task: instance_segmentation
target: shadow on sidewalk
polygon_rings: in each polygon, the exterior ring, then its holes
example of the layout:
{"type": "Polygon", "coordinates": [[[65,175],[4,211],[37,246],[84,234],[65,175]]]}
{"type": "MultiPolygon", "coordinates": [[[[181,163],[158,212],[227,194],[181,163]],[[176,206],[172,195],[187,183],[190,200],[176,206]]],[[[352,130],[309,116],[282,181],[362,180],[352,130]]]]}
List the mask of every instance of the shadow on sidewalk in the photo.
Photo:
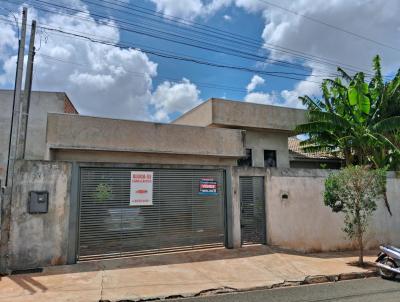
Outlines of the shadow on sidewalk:
{"type": "Polygon", "coordinates": [[[39,291],[44,292],[48,290],[48,288],[28,275],[17,275],[15,276],[9,276],[9,279],[16,283],[17,285],[21,287],[25,290],[29,292],[30,295],[34,294],[39,291]]]}

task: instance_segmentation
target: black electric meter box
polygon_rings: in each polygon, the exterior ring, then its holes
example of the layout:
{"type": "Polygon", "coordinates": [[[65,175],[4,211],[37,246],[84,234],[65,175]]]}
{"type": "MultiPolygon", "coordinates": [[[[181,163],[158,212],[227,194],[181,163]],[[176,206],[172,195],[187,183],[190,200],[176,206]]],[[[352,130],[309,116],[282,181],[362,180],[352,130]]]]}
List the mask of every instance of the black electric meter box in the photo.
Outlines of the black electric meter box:
{"type": "Polygon", "coordinates": [[[30,191],[29,193],[28,206],[28,213],[31,214],[41,214],[46,213],[48,212],[48,208],[49,194],[47,191],[30,191]]]}

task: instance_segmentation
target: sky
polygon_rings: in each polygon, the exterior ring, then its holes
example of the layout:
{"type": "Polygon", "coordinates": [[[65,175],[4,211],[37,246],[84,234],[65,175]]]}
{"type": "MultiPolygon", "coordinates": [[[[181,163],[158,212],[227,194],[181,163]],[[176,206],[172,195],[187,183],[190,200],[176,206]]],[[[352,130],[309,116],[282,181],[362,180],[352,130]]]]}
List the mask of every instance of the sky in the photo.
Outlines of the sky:
{"type": "Polygon", "coordinates": [[[117,118],[164,122],[169,122],[188,110],[212,97],[298,108],[303,108],[298,96],[319,97],[321,80],[335,75],[336,67],[340,66],[351,73],[357,71],[371,72],[371,62],[374,55],[380,54],[385,75],[392,76],[400,66],[400,0],[292,0],[59,0],[0,0],[0,89],[14,89],[18,32],[14,18],[20,19],[22,6],[28,6],[28,25],[34,18],[38,25],[33,81],[33,90],[65,91],[81,114],[117,118]]]}

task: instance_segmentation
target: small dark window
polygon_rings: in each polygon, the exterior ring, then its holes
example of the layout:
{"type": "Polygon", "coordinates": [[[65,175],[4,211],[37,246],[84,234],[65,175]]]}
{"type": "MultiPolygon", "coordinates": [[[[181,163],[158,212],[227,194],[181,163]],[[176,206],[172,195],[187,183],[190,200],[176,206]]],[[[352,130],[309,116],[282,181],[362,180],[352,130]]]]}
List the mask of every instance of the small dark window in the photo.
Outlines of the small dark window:
{"type": "Polygon", "coordinates": [[[264,150],[264,166],[267,167],[277,167],[276,156],[276,151],[274,150],[264,150]]]}
{"type": "Polygon", "coordinates": [[[246,155],[245,157],[238,160],[238,166],[252,166],[252,150],[250,149],[246,149],[246,155]]]}

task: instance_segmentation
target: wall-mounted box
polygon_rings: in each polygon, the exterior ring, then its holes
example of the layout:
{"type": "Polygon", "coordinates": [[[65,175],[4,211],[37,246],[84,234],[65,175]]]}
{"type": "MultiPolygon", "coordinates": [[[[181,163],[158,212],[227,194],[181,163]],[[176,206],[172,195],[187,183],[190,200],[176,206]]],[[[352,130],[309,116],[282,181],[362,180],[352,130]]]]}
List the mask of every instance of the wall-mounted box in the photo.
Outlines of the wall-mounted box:
{"type": "Polygon", "coordinates": [[[31,214],[40,214],[47,213],[48,211],[49,193],[46,191],[30,191],[29,193],[28,206],[28,213],[31,214]]]}

